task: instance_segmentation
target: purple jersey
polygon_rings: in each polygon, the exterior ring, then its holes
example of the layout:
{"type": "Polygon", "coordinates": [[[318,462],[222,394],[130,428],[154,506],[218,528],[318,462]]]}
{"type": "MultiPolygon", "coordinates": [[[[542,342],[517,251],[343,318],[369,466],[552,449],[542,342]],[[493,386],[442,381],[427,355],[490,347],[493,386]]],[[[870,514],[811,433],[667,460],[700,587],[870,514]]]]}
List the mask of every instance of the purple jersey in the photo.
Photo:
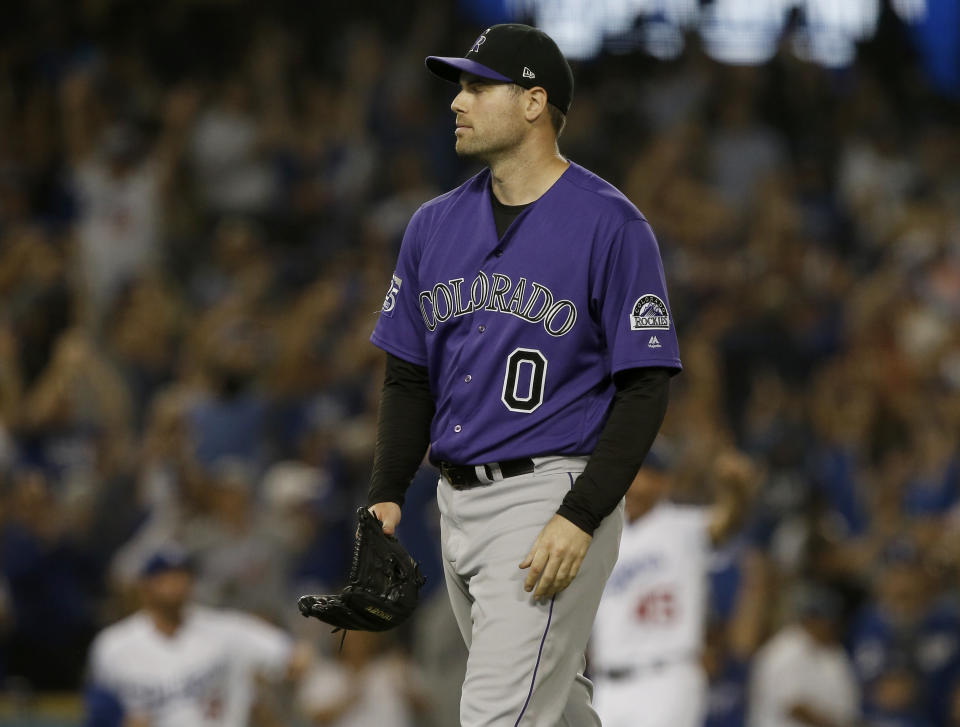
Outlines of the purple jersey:
{"type": "Polygon", "coordinates": [[[627,368],[659,366],[679,369],[681,365],[658,246],[646,218],[616,188],[582,167],[572,163],[555,184],[516,218],[502,238],[498,239],[492,210],[489,170],[485,170],[457,188],[423,205],[413,216],[405,233],[395,272],[371,341],[401,359],[427,367],[436,410],[431,429],[431,460],[465,464],[480,464],[527,456],[591,454],[606,421],[614,392],[611,374],[627,368]]]}

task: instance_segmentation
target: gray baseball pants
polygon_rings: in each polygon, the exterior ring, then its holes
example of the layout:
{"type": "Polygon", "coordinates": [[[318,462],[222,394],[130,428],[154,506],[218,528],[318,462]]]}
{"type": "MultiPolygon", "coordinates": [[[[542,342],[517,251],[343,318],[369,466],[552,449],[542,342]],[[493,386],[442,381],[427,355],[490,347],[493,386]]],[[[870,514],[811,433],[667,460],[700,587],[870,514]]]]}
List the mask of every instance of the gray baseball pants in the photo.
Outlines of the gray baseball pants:
{"type": "Polygon", "coordinates": [[[586,464],[586,458],[544,457],[535,459],[535,472],[457,491],[442,477],[438,484],[442,552],[447,588],[453,611],[469,652],[460,705],[461,727],[599,727],[600,721],[591,704],[593,685],[583,674],[586,648],[605,583],[616,562],[623,523],[623,501],[599,526],[578,574],[571,584],[552,599],[536,602],[523,586],[528,572],[518,567],[586,464]]]}

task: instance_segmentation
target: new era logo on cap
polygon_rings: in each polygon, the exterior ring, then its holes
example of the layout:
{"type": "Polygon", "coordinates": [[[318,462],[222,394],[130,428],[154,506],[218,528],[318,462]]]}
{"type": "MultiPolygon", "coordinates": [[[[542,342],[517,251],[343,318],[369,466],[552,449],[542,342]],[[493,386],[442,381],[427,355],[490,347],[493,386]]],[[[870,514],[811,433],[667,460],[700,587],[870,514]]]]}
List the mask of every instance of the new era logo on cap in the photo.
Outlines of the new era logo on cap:
{"type": "Polygon", "coordinates": [[[532,79],[537,78],[533,71],[528,68],[529,67],[524,66],[522,73],[522,77],[532,79]]]}

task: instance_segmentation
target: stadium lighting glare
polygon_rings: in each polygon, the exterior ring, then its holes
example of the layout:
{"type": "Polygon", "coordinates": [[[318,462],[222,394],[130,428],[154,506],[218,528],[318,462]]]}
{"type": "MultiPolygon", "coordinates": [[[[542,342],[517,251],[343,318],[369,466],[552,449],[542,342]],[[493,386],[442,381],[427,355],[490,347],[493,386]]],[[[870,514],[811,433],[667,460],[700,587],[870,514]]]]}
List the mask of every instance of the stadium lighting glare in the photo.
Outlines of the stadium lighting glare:
{"type": "MultiPolygon", "coordinates": [[[[623,52],[640,48],[659,58],[673,58],[682,52],[684,30],[699,29],[706,52],[719,61],[734,64],[761,64],[772,58],[783,39],[788,17],[793,11],[801,21],[799,27],[793,28],[789,46],[802,59],[829,67],[842,67],[854,62],[857,43],[872,36],[876,31],[881,5],[879,0],[716,0],[701,7],[699,0],[508,0],[507,6],[515,18],[532,17],[536,25],[554,37],[569,58],[582,60],[592,58],[602,51],[623,52]]],[[[928,0],[892,0],[893,10],[908,23],[921,22],[928,11],[928,0]]]]}
{"type": "Polygon", "coordinates": [[[891,6],[897,14],[905,21],[911,23],[919,22],[926,18],[927,10],[927,0],[892,0],[891,6]]]}

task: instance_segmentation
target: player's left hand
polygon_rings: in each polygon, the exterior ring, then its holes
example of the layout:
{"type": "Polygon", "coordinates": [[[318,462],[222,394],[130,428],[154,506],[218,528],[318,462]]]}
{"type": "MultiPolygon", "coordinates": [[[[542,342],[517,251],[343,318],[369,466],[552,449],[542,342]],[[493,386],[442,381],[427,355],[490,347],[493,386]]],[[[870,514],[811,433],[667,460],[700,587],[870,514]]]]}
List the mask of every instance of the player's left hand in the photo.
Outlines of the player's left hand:
{"type": "Polygon", "coordinates": [[[522,569],[531,569],[525,581],[525,589],[528,593],[536,587],[533,599],[548,599],[566,588],[576,576],[592,540],[592,536],[562,516],[555,514],[538,536],[529,554],[518,566],[522,569]]]}

